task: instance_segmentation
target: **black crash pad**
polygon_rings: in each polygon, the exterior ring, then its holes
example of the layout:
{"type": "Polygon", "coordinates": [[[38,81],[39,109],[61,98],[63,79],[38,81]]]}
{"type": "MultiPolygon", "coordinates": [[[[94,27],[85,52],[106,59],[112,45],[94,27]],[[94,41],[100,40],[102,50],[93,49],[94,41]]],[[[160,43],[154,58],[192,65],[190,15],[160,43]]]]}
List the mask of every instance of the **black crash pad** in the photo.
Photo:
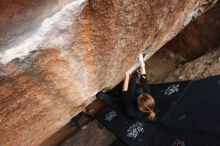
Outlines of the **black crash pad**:
{"type": "MultiPolygon", "coordinates": [[[[177,146],[175,145],[184,146],[213,146],[220,146],[219,134],[220,136],[220,76],[215,76],[199,80],[177,82],[160,84],[156,84],[150,85],[151,94],[155,99],[156,105],[155,110],[157,114],[157,119],[154,121],[140,121],[126,117],[123,108],[123,104],[116,106],[107,106],[97,113],[96,116],[100,123],[128,145],[161,146],[159,145],[168,146],[177,146]]],[[[114,98],[119,98],[122,86],[122,84],[120,84],[107,95],[114,96],[114,98]]],[[[142,87],[137,86],[136,92],[140,91],[142,87]]]]}

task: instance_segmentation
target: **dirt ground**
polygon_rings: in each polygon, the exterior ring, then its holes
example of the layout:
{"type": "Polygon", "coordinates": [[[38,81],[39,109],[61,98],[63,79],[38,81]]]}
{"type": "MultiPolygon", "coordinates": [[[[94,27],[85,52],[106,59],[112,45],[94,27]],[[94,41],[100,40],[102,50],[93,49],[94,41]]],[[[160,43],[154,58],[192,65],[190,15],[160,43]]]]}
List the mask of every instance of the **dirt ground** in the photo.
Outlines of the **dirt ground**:
{"type": "Polygon", "coordinates": [[[179,67],[183,66],[187,61],[189,61],[180,55],[169,50],[165,48],[163,48],[159,51],[151,58],[146,62],[146,70],[149,83],[153,83],[153,84],[157,83],[161,83],[163,79],[179,67]]]}
{"type": "Polygon", "coordinates": [[[193,60],[188,60],[179,55],[172,52],[168,50],[161,50],[148,61],[146,66],[149,83],[162,83],[178,81],[185,80],[199,79],[220,74],[220,47],[216,47],[213,52],[208,52],[204,55],[200,57],[193,60]]]}
{"type": "Polygon", "coordinates": [[[114,135],[112,134],[107,130],[103,128],[104,129],[100,129],[99,125],[98,127],[98,122],[95,120],[93,121],[81,128],[81,130],[71,137],[64,142],[61,146],[108,146],[116,139],[114,135]]]}

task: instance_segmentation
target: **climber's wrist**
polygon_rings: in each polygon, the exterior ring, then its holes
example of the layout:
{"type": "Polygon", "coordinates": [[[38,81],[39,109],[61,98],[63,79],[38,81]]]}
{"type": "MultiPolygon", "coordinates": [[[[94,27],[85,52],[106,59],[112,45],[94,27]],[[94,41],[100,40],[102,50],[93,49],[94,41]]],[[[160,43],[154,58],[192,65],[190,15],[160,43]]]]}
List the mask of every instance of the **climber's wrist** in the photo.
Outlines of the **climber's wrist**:
{"type": "Polygon", "coordinates": [[[144,65],[142,66],[141,67],[141,75],[147,74],[146,73],[145,65],[144,65]]]}

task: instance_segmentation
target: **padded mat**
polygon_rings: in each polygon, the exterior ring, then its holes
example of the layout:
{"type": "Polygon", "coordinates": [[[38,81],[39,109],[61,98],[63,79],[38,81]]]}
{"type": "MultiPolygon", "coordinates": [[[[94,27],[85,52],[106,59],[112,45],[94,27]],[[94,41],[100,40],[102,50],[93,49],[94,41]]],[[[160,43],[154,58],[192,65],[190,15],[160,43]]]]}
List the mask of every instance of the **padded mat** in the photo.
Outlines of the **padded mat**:
{"type": "MultiPolygon", "coordinates": [[[[166,146],[170,146],[177,144],[179,139],[184,141],[183,146],[190,143],[195,143],[191,146],[196,146],[195,144],[206,145],[204,141],[203,143],[194,142],[203,137],[203,131],[206,132],[216,133],[220,132],[220,76],[215,76],[204,79],[192,81],[191,80],[187,81],[159,84],[150,85],[151,94],[154,98],[156,103],[155,110],[157,114],[157,119],[154,121],[141,121],[130,119],[126,117],[123,109],[123,104],[116,106],[107,106],[97,113],[96,116],[100,123],[108,129],[119,138],[126,143],[130,145],[134,145],[157,146],[161,145],[166,146]],[[196,134],[194,136],[194,130],[196,134]]],[[[121,83],[110,92],[107,93],[115,98],[120,98],[120,94],[122,86],[121,83]]],[[[207,137],[206,135],[206,139],[214,139],[215,144],[216,137],[211,136],[207,137]]],[[[142,90],[140,86],[137,86],[136,92],[140,92],[142,90]]]]}

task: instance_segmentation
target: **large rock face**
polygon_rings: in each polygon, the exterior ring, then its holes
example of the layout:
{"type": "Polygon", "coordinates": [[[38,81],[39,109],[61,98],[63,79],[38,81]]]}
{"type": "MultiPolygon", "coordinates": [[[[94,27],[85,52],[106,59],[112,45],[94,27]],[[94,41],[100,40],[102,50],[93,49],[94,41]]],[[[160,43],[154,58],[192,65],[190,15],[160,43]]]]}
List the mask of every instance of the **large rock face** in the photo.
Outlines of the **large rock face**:
{"type": "MultiPolygon", "coordinates": [[[[175,35],[194,18],[214,4],[215,0],[211,1],[201,0],[138,0],[91,0],[87,1],[83,0],[72,0],[67,5],[67,0],[60,0],[59,3],[55,3],[49,8],[45,6],[38,0],[32,1],[21,0],[17,1],[1,1],[2,8],[0,23],[2,25],[1,30],[0,37],[6,39],[1,39],[0,60],[0,133],[0,145],[8,146],[17,145],[38,145],[44,140],[68,122],[72,116],[73,116],[94,99],[93,97],[96,93],[104,88],[113,86],[121,80],[124,74],[132,65],[138,54],[146,49],[146,60],[150,57],[163,45],[175,35]],[[18,22],[24,22],[24,26],[17,26],[18,22]],[[32,27],[29,25],[36,26],[35,31],[30,31],[32,27]],[[25,7],[24,13],[18,13],[25,7]],[[14,5],[23,6],[16,9],[14,5]],[[29,13],[36,13],[44,12],[38,15],[29,13]],[[34,9],[30,4],[37,8],[43,6],[38,9],[34,9]],[[62,10],[58,11],[56,10],[62,6],[62,10]],[[33,17],[37,19],[28,22],[33,17]],[[24,29],[27,24],[29,26],[27,30],[24,29]],[[50,16],[51,13],[57,11],[54,15],[50,16]],[[45,20],[39,25],[40,20],[45,20]]],[[[43,1],[52,4],[52,0],[43,1]]]]}

